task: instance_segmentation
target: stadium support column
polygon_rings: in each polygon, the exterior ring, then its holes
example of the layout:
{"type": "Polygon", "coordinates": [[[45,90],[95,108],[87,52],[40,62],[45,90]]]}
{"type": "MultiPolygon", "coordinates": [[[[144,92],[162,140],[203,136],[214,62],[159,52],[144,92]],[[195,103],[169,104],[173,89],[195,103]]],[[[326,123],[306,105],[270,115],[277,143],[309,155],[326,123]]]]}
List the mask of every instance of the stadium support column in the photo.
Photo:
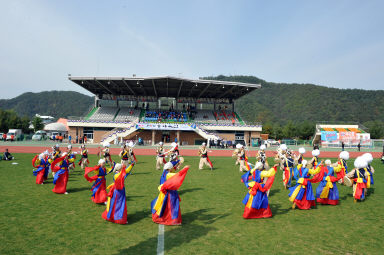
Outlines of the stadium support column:
{"type": "Polygon", "coordinates": [[[232,112],[235,112],[234,103],[233,101],[232,104],[232,112]]]}
{"type": "Polygon", "coordinates": [[[152,146],[156,145],[155,144],[155,140],[156,130],[152,130],[152,146]]]}
{"type": "Polygon", "coordinates": [[[177,130],[176,134],[177,140],[177,141],[181,146],[180,139],[180,130],[177,130]]]}

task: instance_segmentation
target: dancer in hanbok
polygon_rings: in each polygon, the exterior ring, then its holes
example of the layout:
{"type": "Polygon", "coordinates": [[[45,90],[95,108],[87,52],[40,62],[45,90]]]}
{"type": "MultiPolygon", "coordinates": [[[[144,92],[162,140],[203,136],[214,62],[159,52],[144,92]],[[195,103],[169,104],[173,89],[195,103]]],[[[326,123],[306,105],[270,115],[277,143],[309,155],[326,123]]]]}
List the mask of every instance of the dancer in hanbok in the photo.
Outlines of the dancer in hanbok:
{"type": "Polygon", "coordinates": [[[36,184],[43,184],[44,181],[47,180],[48,174],[49,169],[50,165],[48,161],[48,157],[47,152],[44,152],[40,154],[35,156],[32,161],[32,163],[33,167],[37,168],[37,169],[33,171],[33,175],[36,176],[36,184]]]}
{"type": "Polygon", "coordinates": [[[297,182],[295,186],[290,188],[289,199],[293,204],[291,209],[295,209],[297,207],[300,209],[304,209],[306,210],[316,206],[315,198],[313,192],[310,177],[312,175],[314,175],[320,172],[321,164],[318,164],[317,169],[307,169],[307,161],[303,159],[302,166],[299,170],[299,177],[297,182]]]}
{"type": "Polygon", "coordinates": [[[269,191],[273,183],[274,179],[277,169],[277,164],[272,168],[268,170],[264,170],[263,163],[257,162],[254,168],[249,171],[242,176],[242,181],[246,187],[249,191],[248,192],[243,200],[243,204],[245,205],[243,216],[243,218],[247,219],[262,218],[272,217],[272,212],[269,205],[267,192],[269,191]],[[264,178],[269,178],[265,183],[264,178]]]}
{"type": "MultiPolygon", "coordinates": [[[[76,160],[76,156],[77,152],[73,152],[72,149],[72,145],[68,145],[67,148],[67,154],[69,159],[73,159],[73,162],[76,160]]],[[[75,163],[71,163],[70,162],[68,169],[70,171],[75,169],[75,163]]]]}
{"type": "Polygon", "coordinates": [[[261,149],[257,152],[256,157],[257,162],[259,162],[263,163],[263,168],[267,170],[270,168],[267,160],[266,153],[265,151],[266,147],[265,145],[261,145],[260,148],[261,149]]]}
{"type": "Polygon", "coordinates": [[[368,165],[367,161],[362,157],[360,156],[355,159],[354,164],[355,168],[351,171],[349,171],[346,175],[346,177],[350,179],[353,185],[353,192],[354,202],[361,201],[365,199],[366,198],[367,178],[367,173],[365,169],[368,165]]]}
{"type": "Polygon", "coordinates": [[[366,160],[367,164],[367,168],[366,166],[365,170],[367,178],[367,189],[370,189],[371,187],[374,183],[373,175],[375,171],[372,165],[371,164],[373,160],[373,157],[371,153],[366,153],[361,156],[366,160]]]}
{"type": "Polygon", "coordinates": [[[129,161],[129,156],[126,144],[122,145],[121,149],[122,149],[120,153],[119,154],[119,155],[121,159],[121,160],[120,164],[123,165],[128,166],[130,162],[129,161]]]}
{"type": "Polygon", "coordinates": [[[153,222],[160,224],[167,225],[180,225],[182,222],[180,204],[180,199],[179,195],[177,191],[182,184],[189,168],[189,166],[184,167],[183,169],[176,173],[173,173],[173,165],[170,161],[164,165],[164,170],[160,180],[159,193],[158,197],[151,202],[152,218],[153,222]]]}
{"type": "Polygon", "coordinates": [[[283,176],[283,184],[285,188],[286,189],[290,187],[291,186],[292,178],[294,174],[294,160],[292,157],[292,152],[288,150],[286,151],[286,155],[283,160],[284,160],[282,163],[284,171],[283,176]]]}
{"type": "Polygon", "coordinates": [[[104,161],[105,159],[105,164],[113,165],[112,164],[113,162],[111,158],[110,150],[109,146],[110,148],[110,143],[108,142],[104,142],[103,145],[104,149],[102,150],[104,161]]]}
{"type": "Polygon", "coordinates": [[[204,166],[205,165],[209,167],[211,171],[213,168],[213,166],[211,161],[208,155],[208,152],[205,141],[199,149],[198,154],[200,156],[199,169],[200,170],[202,170],[204,166]]]}
{"type": "Polygon", "coordinates": [[[338,182],[340,184],[344,184],[343,180],[345,175],[349,172],[348,171],[347,161],[349,158],[349,152],[345,151],[341,151],[339,155],[338,160],[336,163],[332,164],[332,167],[341,169],[341,171],[337,172],[338,182]]]}
{"type": "Polygon", "coordinates": [[[88,151],[84,143],[83,145],[82,143],[81,148],[81,158],[79,162],[79,164],[81,167],[81,169],[85,170],[86,166],[87,168],[89,163],[88,156],[88,151]]]}
{"type": "Polygon", "coordinates": [[[319,175],[312,178],[312,182],[316,182],[315,178],[321,179],[320,183],[316,190],[316,202],[322,204],[337,205],[339,202],[339,194],[337,186],[337,183],[340,178],[343,178],[339,174],[337,178],[333,175],[343,171],[341,166],[333,167],[331,162],[328,158],[325,162],[325,166],[321,167],[319,175]]]}
{"type": "Polygon", "coordinates": [[[312,156],[313,156],[309,163],[314,170],[317,166],[319,161],[320,150],[316,149],[312,151],[312,156]]]}
{"type": "Polygon", "coordinates": [[[113,178],[114,182],[106,188],[109,190],[108,195],[108,201],[106,206],[106,210],[102,214],[102,218],[108,221],[119,224],[128,224],[127,217],[127,208],[126,201],[125,186],[124,182],[126,177],[131,173],[134,163],[133,163],[127,168],[125,168],[125,165],[120,164],[116,164],[114,169],[115,173],[113,178]]]}
{"type": "Polygon", "coordinates": [[[106,180],[105,176],[109,173],[113,171],[113,167],[109,169],[106,168],[106,163],[104,159],[100,159],[97,166],[91,167],[86,167],[84,176],[86,180],[90,182],[94,182],[94,183],[91,188],[92,193],[92,197],[91,200],[95,203],[99,204],[100,203],[104,203],[107,201],[106,184],[106,180]],[[88,175],[92,172],[96,173],[95,174],[95,175],[91,177],[88,175]]]}
{"type": "Polygon", "coordinates": [[[53,183],[55,186],[53,190],[51,190],[55,193],[60,194],[69,194],[66,190],[68,179],[68,168],[69,164],[74,162],[74,159],[69,159],[67,154],[68,153],[64,152],[61,157],[54,160],[51,165],[52,172],[54,172],[55,173],[53,183]]]}
{"type": "Polygon", "coordinates": [[[163,142],[159,142],[159,145],[157,149],[156,150],[156,155],[157,153],[156,160],[156,169],[159,170],[160,170],[163,165],[166,164],[165,155],[166,157],[165,151],[163,146],[163,142]]]}

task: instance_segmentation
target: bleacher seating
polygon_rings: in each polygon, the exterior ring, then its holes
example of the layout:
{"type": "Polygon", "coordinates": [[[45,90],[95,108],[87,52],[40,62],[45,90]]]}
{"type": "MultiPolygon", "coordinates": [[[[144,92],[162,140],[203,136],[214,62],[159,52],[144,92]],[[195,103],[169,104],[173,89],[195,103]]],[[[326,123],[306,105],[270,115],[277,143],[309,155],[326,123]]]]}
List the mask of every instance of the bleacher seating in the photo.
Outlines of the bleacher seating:
{"type": "Polygon", "coordinates": [[[99,107],[92,116],[90,116],[89,120],[102,121],[111,121],[113,120],[118,109],[119,108],[113,107],[99,107]]]}
{"type": "Polygon", "coordinates": [[[234,124],[238,124],[240,123],[239,120],[234,112],[221,110],[222,111],[217,111],[213,113],[215,118],[219,124],[232,124],[234,119],[234,124]]]}
{"type": "Polygon", "coordinates": [[[117,121],[121,122],[125,122],[138,121],[139,116],[141,111],[140,109],[126,108],[120,108],[120,110],[114,120],[117,121]]]}
{"type": "Polygon", "coordinates": [[[152,110],[147,110],[145,114],[144,120],[147,121],[153,121],[172,122],[186,122],[188,121],[188,117],[187,113],[175,111],[170,111],[152,110]]]}
{"type": "Polygon", "coordinates": [[[197,110],[195,116],[194,120],[197,122],[208,123],[216,123],[216,120],[214,116],[212,111],[210,110],[197,110]]]}

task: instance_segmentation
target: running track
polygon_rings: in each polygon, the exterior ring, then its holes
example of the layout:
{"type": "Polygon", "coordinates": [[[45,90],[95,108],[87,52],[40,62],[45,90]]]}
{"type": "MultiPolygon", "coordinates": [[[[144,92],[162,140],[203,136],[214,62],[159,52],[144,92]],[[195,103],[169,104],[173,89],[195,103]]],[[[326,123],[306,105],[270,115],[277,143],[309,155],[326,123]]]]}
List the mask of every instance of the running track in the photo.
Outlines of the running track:
{"type": "MultiPolygon", "coordinates": [[[[7,147],[11,153],[40,153],[47,149],[51,150],[50,147],[36,146],[0,146],[0,151],[3,152],[7,147]]],[[[152,148],[138,148],[136,147],[134,151],[136,155],[156,155],[156,149],[152,148]]],[[[208,152],[210,156],[223,156],[228,157],[232,156],[233,150],[213,150],[208,152]]],[[[180,146],[180,155],[185,156],[197,156],[198,149],[183,149],[180,146]]],[[[320,158],[337,158],[340,152],[334,151],[321,151],[320,158]]],[[[351,158],[355,158],[365,153],[366,152],[349,152],[351,158]]],[[[120,151],[120,148],[111,148],[110,150],[112,155],[118,155],[120,151]]],[[[97,154],[99,150],[98,148],[87,148],[90,154],[97,154]]],[[[371,152],[374,158],[381,158],[382,152],[371,152]]],[[[275,156],[276,152],[274,151],[266,151],[267,157],[271,157],[275,156]]],[[[257,151],[251,151],[246,154],[250,157],[255,157],[257,151]]],[[[303,156],[308,158],[312,157],[311,152],[306,152],[303,156]]],[[[79,147],[74,147],[72,151],[80,151],[79,147]]],[[[299,154],[296,150],[294,154],[299,154]]],[[[61,147],[65,150],[67,148],[61,147]]]]}

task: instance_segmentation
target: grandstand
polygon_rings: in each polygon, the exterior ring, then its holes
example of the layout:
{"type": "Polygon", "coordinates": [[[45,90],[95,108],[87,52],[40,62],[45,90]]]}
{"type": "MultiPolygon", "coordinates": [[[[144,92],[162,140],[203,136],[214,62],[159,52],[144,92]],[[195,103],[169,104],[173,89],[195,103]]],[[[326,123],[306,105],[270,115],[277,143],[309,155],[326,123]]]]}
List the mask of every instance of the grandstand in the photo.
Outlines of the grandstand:
{"type": "Polygon", "coordinates": [[[253,84],[207,80],[194,80],[171,77],[149,77],[145,78],[111,77],[75,77],[69,76],[69,79],[95,95],[94,107],[83,117],[73,117],[68,120],[69,133],[75,136],[87,136],[89,142],[96,143],[108,141],[113,143],[136,139],[140,137],[148,144],[154,144],[160,141],[170,142],[176,139],[183,145],[191,145],[200,144],[204,141],[211,140],[225,140],[233,142],[237,141],[250,144],[260,138],[262,128],[260,123],[245,123],[235,110],[234,101],[238,98],[256,89],[262,88],[257,84],[253,84]]]}

